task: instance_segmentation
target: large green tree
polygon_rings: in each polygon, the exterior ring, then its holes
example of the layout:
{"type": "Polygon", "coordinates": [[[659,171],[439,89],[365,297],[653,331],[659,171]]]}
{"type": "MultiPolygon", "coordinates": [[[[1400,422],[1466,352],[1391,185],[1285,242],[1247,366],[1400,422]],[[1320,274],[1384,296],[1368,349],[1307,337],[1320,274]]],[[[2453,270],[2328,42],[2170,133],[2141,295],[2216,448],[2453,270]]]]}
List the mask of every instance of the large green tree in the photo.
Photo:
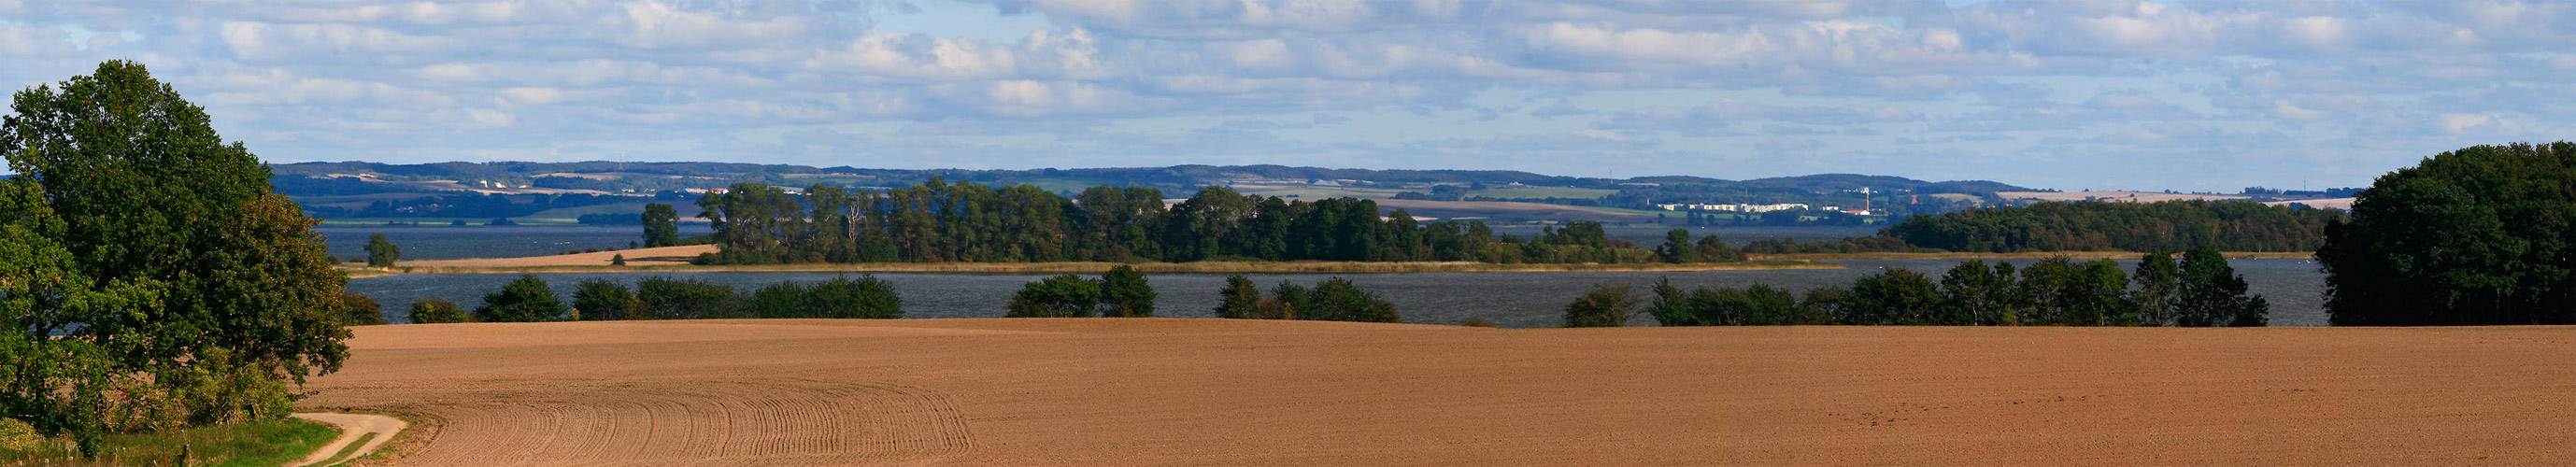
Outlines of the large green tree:
{"type": "Polygon", "coordinates": [[[678,245],[681,240],[678,234],[677,222],[680,218],[672,205],[660,203],[648,203],[645,207],[640,219],[643,226],[643,239],[642,246],[647,248],[673,246],[678,245]]]}
{"type": "Polygon", "coordinates": [[[2477,146],[2439,154],[2378,178],[2370,188],[2358,195],[2349,221],[2328,226],[2317,259],[2328,276],[2327,308],[2333,325],[2374,325],[2576,324],[2576,143],[2560,142],[2542,145],[2477,146]]]}
{"type": "MultiPolygon", "coordinates": [[[[201,406],[197,402],[270,399],[253,393],[285,394],[284,384],[337,369],[346,357],[342,291],[345,281],[310,228],[316,224],[290,200],[273,192],[268,168],[240,144],[223,142],[204,111],[131,61],[102,63],[93,74],[19,91],[12,100],[12,115],[0,120],[0,153],[19,177],[1,184],[0,225],[12,225],[1,279],[1,295],[11,303],[6,325],[16,341],[0,359],[34,365],[81,365],[77,372],[93,375],[147,375],[157,391],[114,391],[102,385],[73,384],[54,368],[23,368],[8,375],[7,416],[33,420],[50,432],[106,430],[104,420],[145,414],[112,412],[153,405],[144,399],[171,397],[187,408],[177,423],[221,422],[246,417],[282,416],[283,405],[201,406]],[[211,375],[257,375],[240,385],[188,386],[211,375]],[[72,395],[72,406],[56,405],[46,391],[72,395]],[[100,416],[68,417],[65,411],[100,416]]],[[[144,429],[158,426],[128,425],[116,429],[144,429]]]]}
{"type": "Polygon", "coordinates": [[[368,253],[367,264],[371,267],[392,267],[400,259],[401,251],[399,246],[389,241],[385,235],[381,233],[370,234],[368,243],[364,249],[368,253]]]}
{"type": "Polygon", "coordinates": [[[1253,317],[1260,307],[1263,298],[1256,284],[1245,276],[1238,274],[1228,276],[1226,286],[1221,292],[1221,302],[1215,310],[1216,315],[1222,318],[1237,319],[1244,319],[1253,317]]]}

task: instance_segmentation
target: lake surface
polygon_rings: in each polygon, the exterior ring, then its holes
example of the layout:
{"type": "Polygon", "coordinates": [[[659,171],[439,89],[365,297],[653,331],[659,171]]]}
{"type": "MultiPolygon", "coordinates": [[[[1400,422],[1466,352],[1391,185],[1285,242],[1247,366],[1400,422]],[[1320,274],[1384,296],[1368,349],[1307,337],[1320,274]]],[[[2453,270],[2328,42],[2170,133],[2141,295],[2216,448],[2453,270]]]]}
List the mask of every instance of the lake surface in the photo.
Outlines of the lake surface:
{"type": "MultiPolygon", "coordinates": [[[[422,226],[325,226],[312,229],[325,236],[325,243],[334,258],[365,257],[364,247],[370,234],[382,233],[403,249],[404,260],[511,257],[553,255],[568,249],[626,249],[641,237],[641,226],[527,226],[511,227],[426,225],[422,226]]],[[[1694,236],[1718,235],[1732,245],[1742,245],[1754,240],[1784,238],[1800,241],[1824,241],[1874,235],[1878,227],[1784,227],[1752,226],[1744,227],[1693,227],[1694,236]]],[[[1605,234],[1614,239],[1626,240],[1646,249],[1662,243],[1669,227],[1605,227],[1605,234]]],[[[1497,233],[1527,238],[1541,233],[1538,227],[1496,227],[1497,233]]],[[[708,223],[685,223],[680,226],[683,237],[711,233],[708,223]]]]}
{"type": "MultiPolygon", "coordinates": [[[[1456,324],[1469,317],[1483,317],[1507,328],[1555,327],[1561,322],[1562,307],[1596,283],[1630,284],[1642,290],[1665,276],[1683,288],[1706,286],[1741,287],[1759,283],[1800,291],[1818,287],[1848,287],[1854,280],[1884,268],[1908,268],[1936,277],[1959,261],[1951,260],[1833,260],[1847,269],[1659,272],[1512,272],[1351,274],[1341,275],[1395,303],[1407,323],[1456,324]]],[[[1031,274],[947,274],[885,273],[873,275],[893,283],[908,318],[1001,317],[1011,294],[1025,284],[1046,276],[1031,274]]],[[[2324,277],[2310,260],[2239,260],[2231,263],[2247,278],[2252,292],[2271,301],[2271,323],[2276,326],[2320,326],[2328,324],[2321,305],[2324,277]]],[[[403,312],[414,300],[429,298],[453,301],[469,309],[482,303],[480,298],[517,277],[509,274],[421,274],[352,279],[348,289],[377,299],[392,322],[402,322],[403,312]]],[[[1213,317],[1226,274],[1160,274],[1148,276],[1157,293],[1157,317],[1213,317]]],[[[733,286],[739,292],[782,281],[816,282],[856,273],[704,272],[661,275],[697,279],[733,286]]],[[[621,273],[538,273],[568,302],[578,281],[604,279],[629,284],[655,274],[621,273]]],[[[1282,281],[1311,285],[1335,274],[1251,274],[1265,290],[1282,281]]],[[[2123,261],[2123,269],[2133,269],[2135,261],[2123,261]]],[[[1652,325],[1651,317],[1631,323],[1652,325]]],[[[2010,261],[2022,266],[2036,261],[2010,261]]]]}
{"type": "MultiPolygon", "coordinates": [[[[326,226],[311,229],[325,237],[325,244],[332,256],[342,259],[367,256],[364,248],[371,234],[381,233],[402,249],[402,258],[408,260],[513,257],[554,255],[568,249],[629,249],[630,242],[641,241],[641,226],[600,227],[596,226],[530,226],[508,227],[471,226],[465,227],[437,226],[326,226]]],[[[705,234],[711,232],[709,224],[681,224],[681,236],[705,234]]]]}

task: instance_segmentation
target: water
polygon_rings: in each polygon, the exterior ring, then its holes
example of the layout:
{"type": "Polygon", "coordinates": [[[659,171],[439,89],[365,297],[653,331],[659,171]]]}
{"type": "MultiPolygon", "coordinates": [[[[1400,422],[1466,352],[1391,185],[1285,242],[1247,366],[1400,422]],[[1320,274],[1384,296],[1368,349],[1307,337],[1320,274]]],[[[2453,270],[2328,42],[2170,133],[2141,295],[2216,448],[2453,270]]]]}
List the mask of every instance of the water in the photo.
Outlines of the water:
{"type": "MultiPolygon", "coordinates": [[[[1481,317],[1506,327],[1553,327],[1561,323],[1562,307],[1596,283],[1629,284],[1642,290],[1665,276],[1681,287],[1740,287],[1761,283],[1798,291],[1819,287],[1846,287],[1859,278],[1885,268],[1909,268],[1935,277],[1958,262],[1953,260],[1838,260],[1846,269],[1647,272],[1527,272],[1346,274],[1357,285],[1393,302],[1407,323],[1456,324],[1469,317],[1481,317]]],[[[945,274],[887,273],[874,275],[893,284],[910,318],[1001,317],[1011,294],[1027,283],[1046,276],[1031,274],[945,274]]],[[[2272,303],[2271,323],[2277,326],[2319,326],[2327,324],[2322,306],[2323,277],[2308,260],[2239,260],[2231,263],[2248,279],[2252,293],[2263,295],[2272,303]]],[[[424,274],[389,276],[352,280],[349,289],[378,299],[392,321],[400,322],[409,303],[424,298],[450,300],[469,309],[480,304],[482,294],[493,292],[517,276],[504,274],[424,274]]],[[[1157,317],[1213,317],[1226,274],[1157,274],[1148,277],[1157,292],[1157,317]]],[[[763,272],[701,272],[663,275],[704,280],[734,287],[739,293],[780,281],[815,282],[859,274],[763,272]]],[[[604,279],[629,284],[653,274],[623,273],[538,273],[568,301],[579,280],[604,279]]],[[[1265,290],[1284,280],[1309,286],[1334,274],[1251,274],[1265,290]]],[[[2134,260],[2123,264],[2123,269],[2134,269],[2134,260]]],[[[2022,266],[2035,261],[2011,261],[2022,266]]]]}
{"type": "MultiPolygon", "coordinates": [[[[569,249],[628,249],[631,242],[640,241],[642,232],[641,226],[567,226],[471,227],[425,226],[418,227],[368,226],[360,227],[327,226],[311,229],[325,237],[325,245],[334,258],[366,257],[365,247],[371,234],[382,233],[402,249],[402,259],[409,260],[510,257],[554,255],[569,249]]],[[[681,224],[681,236],[699,235],[711,232],[708,224],[681,224]]]]}
{"type": "MultiPolygon", "coordinates": [[[[1740,246],[1755,240],[1786,239],[1801,242],[1835,241],[1855,237],[1875,236],[1882,226],[1846,227],[1822,226],[1798,227],[1766,226],[1723,226],[1719,227],[1689,227],[1695,240],[1700,236],[1717,235],[1731,245],[1740,246]]],[[[1667,226],[1613,226],[1604,228],[1606,236],[1612,239],[1628,241],[1640,247],[1650,247],[1662,244],[1668,232],[1675,227],[1667,226]]],[[[1497,234],[1528,238],[1540,235],[1542,227],[1510,226],[1493,228],[1497,234]]]]}

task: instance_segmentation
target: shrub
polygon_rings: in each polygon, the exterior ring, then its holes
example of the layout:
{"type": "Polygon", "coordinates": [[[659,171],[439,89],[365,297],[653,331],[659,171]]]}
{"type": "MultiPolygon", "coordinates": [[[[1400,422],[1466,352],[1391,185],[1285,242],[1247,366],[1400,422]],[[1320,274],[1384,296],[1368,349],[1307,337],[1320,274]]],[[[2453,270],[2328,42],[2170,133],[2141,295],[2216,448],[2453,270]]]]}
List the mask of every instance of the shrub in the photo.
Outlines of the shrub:
{"type": "Polygon", "coordinates": [[[1057,318],[1094,316],[1101,294],[1100,283],[1072,274],[1068,274],[1047,278],[1027,284],[1023,289],[1015,294],[1009,306],[1007,317],[1044,317],[1057,318]]]}
{"type": "Polygon", "coordinates": [[[407,319],[413,323],[422,324],[455,323],[471,322],[471,317],[455,304],[444,300],[424,299],[413,303],[408,310],[407,319]]]}
{"type": "Polygon", "coordinates": [[[1152,317],[1156,294],[1142,273],[1130,266],[1120,265],[1106,272],[1100,280],[1100,314],[1105,317],[1152,317]]]}
{"type": "Polygon", "coordinates": [[[1461,320],[1461,325],[1469,327],[1496,328],[1497,326],[1493,321],[1480,317],[1469,317],[1461,320]]]}
{"type": "Polygon", "coordinates": [[[380,325],[386,323],[379,303],[373,299],[362,294],[343,292],[341,296],[342,309],[344,313],[344,325],[356,326],[361,325],[380,325]]]}
{"type": "Polygon", "coordinates": [[[792,282],[781,282],[756,289],[746,298],[743,311],[752,317],[759,318],[796,318],[805,317],[809,292],[808,288],[792,282]]]}
{"type": "Polygon", "coordinates": [[[560,299],[543,280],[532,274],[523,274],[521,277],[504,286],[502,290],[486,295],[484,304],[474,310],[475,319],[486,322],[527,322],[560,321],[565,319],[568,311],[560,299]]]}
{"type": "Polygon", "coordinates": [[[622,284],[602,279],[590,279],[577,284],[573,305],[575,318],[581,320],[617,320],[634,319],[640,307],[640,303],[635,294],[622,284]]]}
{"type": "Polygon", "coordinates": [[[1297,316],[1301,319],[1337,321],[1372,322],[1401,322],[1393,303],[1378,298],[1374,293],[1360,289],[1347,278],[1334,277],[1319,283],[1313,290],[1305,305],[1297,307],[1297,316]]]}
{"type": "Polygon", "coordinates": [[[615,266],[626,266],[627,262],[625,258],[622,254],[617,254],[612,257],[610,265],[615,266]]]}
{"type": "Polygon", "coordinates": [[[654,277],[641,280],[637,285],[637,297],[643,311],[634,319],[712,319],[737,317],[735,292],[732,288],[700,280],[654,277]]]}
{"type": "Polygon", "coordinates": [[[855,281],[845,277],[815,284],[808,289],[810,295],[806,301],[808,309],[804,316],[818,318],[892,319],[902,317],[901,299],[889,282],[870,276],[863,276],[855,281]]]}
{"type": "Polygon", "coordinates": [[[1592,288],[1567,306],[1564,317],[1564,327],[1623,327],[1627,315],[1640,302],[1634,295],[1632,287],[1627,285],[1595,284],[1592,288]]]}

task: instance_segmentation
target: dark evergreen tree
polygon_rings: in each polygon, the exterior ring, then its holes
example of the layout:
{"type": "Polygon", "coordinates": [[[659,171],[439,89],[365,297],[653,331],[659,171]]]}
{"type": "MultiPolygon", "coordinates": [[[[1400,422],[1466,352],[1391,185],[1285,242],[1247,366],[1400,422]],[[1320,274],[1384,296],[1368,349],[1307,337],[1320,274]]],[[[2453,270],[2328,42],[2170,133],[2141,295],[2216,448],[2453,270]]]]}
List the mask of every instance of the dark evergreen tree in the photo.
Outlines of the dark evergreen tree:
{"type": "Polygon", "coordinates": [[[1258,312],[1263,298],[1256,284],[1245,276],[1238,274],[1227,277],[1227,286],[1222,290],[1220,303],[1214,311],[1216,315],[1222,318],[1237,319],[1251,318],[1258,312]]]}
{"type": "Polygon", "coordinates": [[[1153,317],[1156,294],[1143,274],[1131,266],[1121,265],[1108,270],[1100,279],[1100,314],[1104,317],[1153,317]]]}

